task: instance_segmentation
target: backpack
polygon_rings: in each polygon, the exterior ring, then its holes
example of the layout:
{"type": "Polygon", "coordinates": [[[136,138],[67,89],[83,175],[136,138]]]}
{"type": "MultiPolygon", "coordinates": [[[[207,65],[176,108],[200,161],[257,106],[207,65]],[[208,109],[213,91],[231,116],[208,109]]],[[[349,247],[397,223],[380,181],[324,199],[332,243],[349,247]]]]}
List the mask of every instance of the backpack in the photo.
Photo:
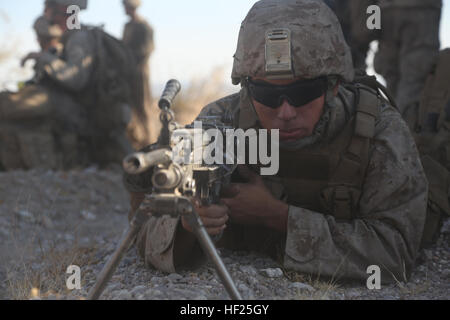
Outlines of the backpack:
{"type": "Polygon", "coordinates": [[[97,63],[96,86],[98,97],[98,102],[111,104],[117,101],[130,102],[131,82],[134,75],[134,71],[131,67],[134,63],[134,59],[132,54],[122,41],[110,35],[97,26],[90,29],[96,40],[97,63]]]}
{"type": "Polygon", "coordinates": [[[125,129],[131,117],[129,108],[132,107],[131,98],[131,89],[132,82],[135,76],[135,70],[129,66],[134,65],[134,59],[130,51],[121,41],[110,35],[98,27],[88,27],[87,30],[91,33],[95,40],[96,61],[90,88],[90,97],[88,114],[93,121],[92,126],[100,132],[108,132],[118,129],[125,129]]]}

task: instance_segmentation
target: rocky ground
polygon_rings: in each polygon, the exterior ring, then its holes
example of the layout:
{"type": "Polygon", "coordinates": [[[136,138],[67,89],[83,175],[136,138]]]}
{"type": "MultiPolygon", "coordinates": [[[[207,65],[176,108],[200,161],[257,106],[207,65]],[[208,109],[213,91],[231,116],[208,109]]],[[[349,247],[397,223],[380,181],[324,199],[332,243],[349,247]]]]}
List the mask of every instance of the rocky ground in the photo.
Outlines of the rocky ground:
{"type": "MultiPolygon", "coordinates": [[[[128,196],[122,186],[120,170],[116,168],[100,171],[94,168],[84,170],[65,172],[44,172],[40,171],[0,173],[0,299],[84,299],[103,266],[112,253],[127,223],[128,196]],[[66,272],[69,265],[78,265],[81,269],[81,290],[69,291],[65,284],[69,276],[66,272]]],[[[450,224],[447,220],[437,245],[430,249],[422,251],[419,264],[408,284],[400,282],[394,285],[384,286],[379,290],[368,290],[364,283],[344,284],[314,279],[281,269],[277,263],[267,257],[249,252],[238,252],[220,251],[223,259],[244,298],[251,299],[450,299],[450,224]]],[[[155,270],[146,269],[135,250],[131,249],[123,260],[101,299],[192,299],[196,300],[213,299],[227,299],[227,295],[212,266],[208,264],[197,270],[167,275],[155,270]]]]}

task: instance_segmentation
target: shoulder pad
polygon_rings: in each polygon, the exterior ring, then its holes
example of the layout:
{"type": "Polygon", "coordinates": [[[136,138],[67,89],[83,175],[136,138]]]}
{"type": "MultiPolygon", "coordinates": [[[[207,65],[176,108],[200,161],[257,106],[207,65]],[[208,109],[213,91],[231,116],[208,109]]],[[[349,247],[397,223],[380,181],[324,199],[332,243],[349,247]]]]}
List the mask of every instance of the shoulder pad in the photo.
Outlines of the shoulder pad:
{"type": "Polygon", "coordinates": [[[355,134],[361,137],[368,138],[373,138],[375,134],[375,124],[380,114],[381,107],[380,98],[376,91],[368,87],[361,85],[355,85],[358,89],[358,96],[357,102],[356,113],[355,134]]]}

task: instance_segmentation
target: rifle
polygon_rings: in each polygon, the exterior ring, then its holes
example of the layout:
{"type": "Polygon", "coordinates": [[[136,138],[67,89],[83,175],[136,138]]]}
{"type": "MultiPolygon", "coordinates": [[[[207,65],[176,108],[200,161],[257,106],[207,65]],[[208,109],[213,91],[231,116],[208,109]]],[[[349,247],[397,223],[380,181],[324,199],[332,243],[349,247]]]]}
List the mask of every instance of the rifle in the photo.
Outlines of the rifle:
{"type": "MultiPolygon", "coordinates": [[[[207,205],[218,202],[220,198],[220,192],[223,185],[229,183],[235,166],[225,165],[215,165],[197,164],[190,162],[190,154],[185,154],[173,144],[172,136],[182,137],[183,143],[192,143],[196,130],[192,125],[181,129],[174,121],[174,115],[170,108],[173,100],[182,87],[177,80],[171,80],[167,84],[159,103],[161,111],[160,119],[162,127],[156,149],[147,153],[137,153],[127,156],[123,162],[124,170],[130,174],[140,174],[152,169],[152,193],[146,195],[144,200],[131,222],[114,254],[103,268],[94,287],[89,291],[88,300],[98,300],[104,289],[124,255],[134,241],[140,229],[151,216],[160,217],[166,215],[173,217],[184,217],[192,229],[204,252],[211,260],[231,299],[236,300],[242,299],[230,275],[225,266],[192,203],[193,198],[201,200],[202,204],[207,205]]],[[[223,131],[228,128],[215,117],[205,117],[198,120],[204,120],[203,127],[213,128],[223,131]]],[[[181,145],[179,140],[177,146],[181,145]]]]}

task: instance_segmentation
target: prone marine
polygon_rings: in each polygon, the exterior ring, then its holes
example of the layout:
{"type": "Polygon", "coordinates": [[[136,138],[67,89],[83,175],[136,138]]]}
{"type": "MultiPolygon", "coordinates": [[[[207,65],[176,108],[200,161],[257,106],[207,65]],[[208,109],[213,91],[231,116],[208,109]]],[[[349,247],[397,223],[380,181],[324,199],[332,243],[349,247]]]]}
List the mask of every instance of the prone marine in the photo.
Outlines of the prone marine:
{"type": "MultiPolygon", "coordinates": [[[[239,176],[224,194],[219,205],[203,206],[196,204],[198,212],[209,234],[215,236],[216,246],[237,250],[254,250],[280,257],[283,267],[302,273],[342,279],[367,280],[367,268],[372,265],[379,265],[383,283],[406,279],[413,269],[421,244],[427,213],[428,184],[414,140],[400,114],[377,90],[356,81],[350,52],[335,14],[322,1],[306,0],[261,0],[253,6],[241,26],[232,74],[233,85],[241,85],[241,91],[212,103],[203,109],[199,116],[218,116],[234,128],[280,130],[280,170],[275,176],[259,176],[258,165],[240,166],[239,176]]],[[[138,236],[137,247],[146,264],[171,273],[202,260],[202,252],[188,225],[181,217],[150,217],[138,236]]],[[[126,174],[123,181],[131,194],[131,218],[139,207],[146,193],[151,193],[152,185],[147,173],[135,176],[126,174]]]]}

